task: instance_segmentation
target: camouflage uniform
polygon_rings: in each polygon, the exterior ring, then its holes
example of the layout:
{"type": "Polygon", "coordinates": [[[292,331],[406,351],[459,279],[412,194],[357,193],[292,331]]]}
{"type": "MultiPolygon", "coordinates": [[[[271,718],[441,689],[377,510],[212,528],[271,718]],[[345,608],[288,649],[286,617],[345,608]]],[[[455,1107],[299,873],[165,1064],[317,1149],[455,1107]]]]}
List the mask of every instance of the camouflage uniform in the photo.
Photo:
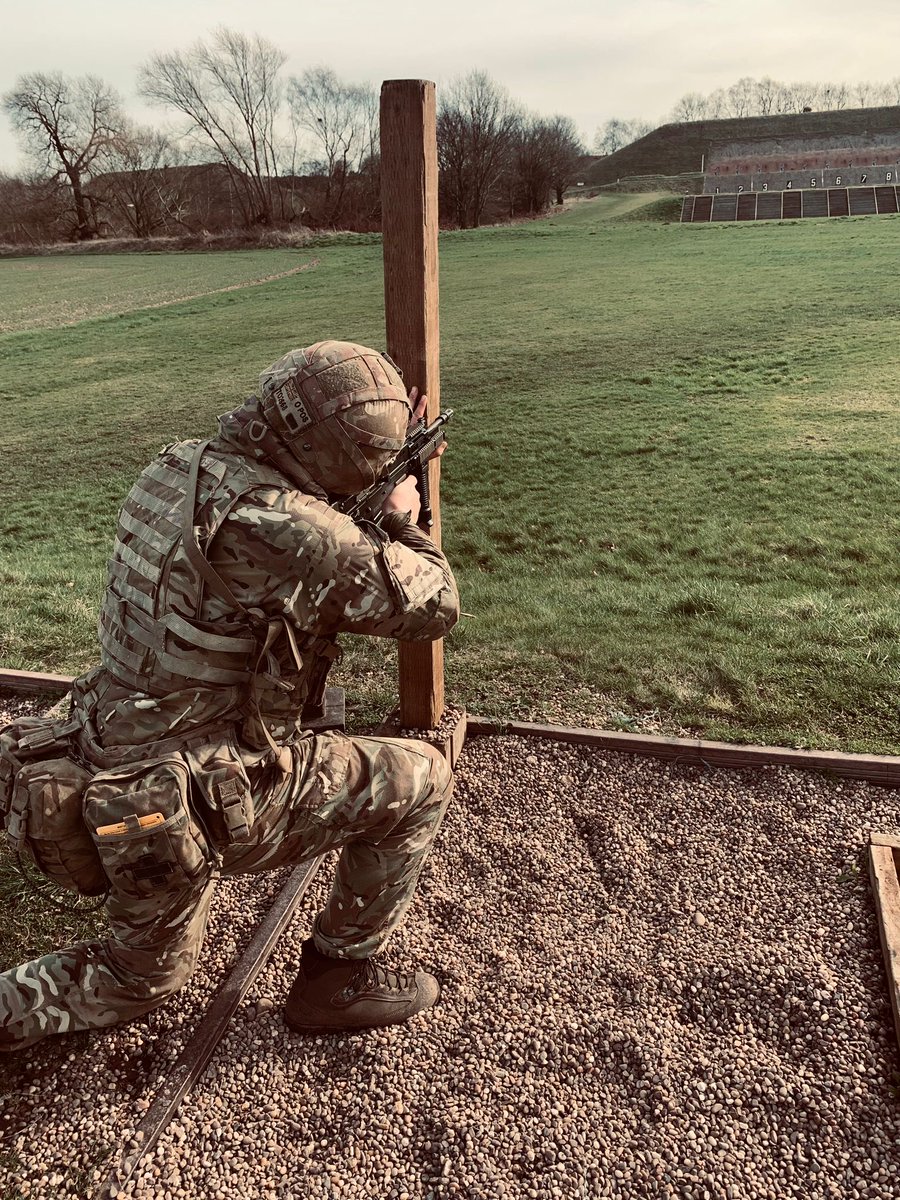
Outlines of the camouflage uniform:
{"type": "Polygon", "coordinates": [[[443,757],[426,743],[303,732],[322,690],[340,632],[425,641],[443,636],[458,618],[458,598],[451,570],[436,545],[401,514],[389,514],[379,527],[358,525],[332,508],[321,488],[273,436],[256,397],[220,420],[219,438],[209,444],[181,443],[167,448],[140,476],[122,508],[100,624],[102,666],[77,681],[74,691],[78,754],[100,772],[84,794],[84,815],[109,883],[110,937],[57,952],[0,974],[0,1046],[15,1050],[54,1033],[113,1024],[153,1009],[186,983],[198,960],[215,878],[297,864],[335,847],[341,851],[330,900],[315,921],[314,943],[324,954],[362,960],[379,950],[403,916],[450,797],[451,775],[443,757]],[[113,836],[93,832],[122,822],[113,836]],[[193,556],[192,541],[212,574],[193,556]]]}

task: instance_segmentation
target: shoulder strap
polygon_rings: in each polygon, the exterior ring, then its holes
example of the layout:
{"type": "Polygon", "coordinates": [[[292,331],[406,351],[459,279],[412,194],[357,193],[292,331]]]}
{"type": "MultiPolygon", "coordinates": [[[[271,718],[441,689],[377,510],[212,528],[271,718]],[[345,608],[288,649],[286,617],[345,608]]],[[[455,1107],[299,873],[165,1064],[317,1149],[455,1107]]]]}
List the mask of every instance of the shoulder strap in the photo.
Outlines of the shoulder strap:
{"type": "Polygon", "coordinates": [[[191,459],[184,505],[181,535],[186,555],[192,567],[218,597],[244,615],[247,611],[218,573],[203,554],[196,539],[194,520],[202,456],[212,439],[207,439],[199,443],[191,459]]]}

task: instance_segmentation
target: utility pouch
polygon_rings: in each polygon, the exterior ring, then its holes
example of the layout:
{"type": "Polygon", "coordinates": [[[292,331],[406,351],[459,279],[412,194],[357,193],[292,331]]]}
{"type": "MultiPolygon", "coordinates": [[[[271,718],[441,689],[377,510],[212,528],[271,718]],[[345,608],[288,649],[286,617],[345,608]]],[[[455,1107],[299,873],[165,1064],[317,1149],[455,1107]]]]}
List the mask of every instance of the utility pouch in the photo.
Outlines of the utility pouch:
{"type": "Polygon", "coordinates": [[[21,833],[18,819],[23,815],[13,809],[13,800],[16,777],[23,763],[35,759],[53,758],[68,743],[67,736],[60,736],[60,729],[65,728],[57,721],[41,717],[25,717],[0,729],[0,819],[6,820],[8,835],[16,850],[21,848],[21,833]],[[14,814],[11,827],[8,818],[11,813],[14,814]]]}
{"type": "Polygon", "coordinates": [[[131,898],[145,898],[195,885],[206,877],[213,855],[202,830],[189,809],[190,773],[184,759],[179,754],[135,764],[97,773],[84,794],[84,816],[113,892],[131,898]]]}
{"type": "Polygon", "coordinates": [[[22,719],[0,729],[0,816],[14,849],[21,849],[23,833],[21,826],[23,814],[13,810],[13,796],[16,776],[26,757],[21,745],[25,735],[30,732],[35,733],[49,723],[42,718],[33,717],[22,719]]]}
{"type": "Polygon", "coordinates": [[[91,779],[90,773],[78,764],[64,757],[22,764],[16,778],[12,807],[27,813],[24,846],[39,869],[59,886],[86,896],[103,895],[108,886],[101,862],[82,815],[83,797],[91,779]]]}
{"type": "Polygon", "coordinates": [[[0,730],[0,813],[11,848],[18,853],[25,851],[40,870],[59,886],[86,896],[101,895],[108,889],[99,857],[83,819],[82,802],[91,774],[77,762],[61,755],[69,748],[69,737],[73,727],[52,719],[36,717],[23,719],[0,730]]]}
{"type": "Polygon", "coordinates": [[[237,748],[229,741],[184,750],[184,755],[189,765],[199,801],[205,805],[205,816],[211,832],[220,845],[250,842],[255,815],[251,783],[244,763],[237,748]]]}

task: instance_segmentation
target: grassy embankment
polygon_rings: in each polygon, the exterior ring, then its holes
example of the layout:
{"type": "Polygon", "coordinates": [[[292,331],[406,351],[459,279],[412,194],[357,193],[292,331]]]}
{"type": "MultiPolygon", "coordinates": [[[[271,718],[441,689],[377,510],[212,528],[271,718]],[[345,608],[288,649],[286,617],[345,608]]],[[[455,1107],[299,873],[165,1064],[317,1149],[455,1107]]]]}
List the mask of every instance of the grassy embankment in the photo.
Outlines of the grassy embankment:
{"type": "MultiPolygon", "coordinates": [[[[444,472],[445,545],[459,572],[467,615],[448,641],[448,686],[453,699],[484,715],[534,717],[782,744],[896,752],[900,646],[896,575],[898,410],[897,283],[887,264],[900,244],[900,219],[689,227],[624,220],[623,197],[613,195],[544,222],[445,235],[441,243],[443,401],[457,412],[444,472]]],[[[383,344],[380,247],[358,244],[240,254],[14,260],[0,262],[0,347],[0,463],[0,664],[23,668],[78,671],[95,659],[94,621],[117,506],[139,467],[166,441],[211,431],[214,417],[253,388],[256,371],[291,346],[330,335],[383,344]],[[149,305],[277,273],[316,257],[318,265],[296,276],[160,307],[149,305]],[[70,310],[81,323],[60,328],[70,310]]],[[[361,641],[344,663],[357,721],[383,713],[393,700],[393,647],[361,641]]]]}

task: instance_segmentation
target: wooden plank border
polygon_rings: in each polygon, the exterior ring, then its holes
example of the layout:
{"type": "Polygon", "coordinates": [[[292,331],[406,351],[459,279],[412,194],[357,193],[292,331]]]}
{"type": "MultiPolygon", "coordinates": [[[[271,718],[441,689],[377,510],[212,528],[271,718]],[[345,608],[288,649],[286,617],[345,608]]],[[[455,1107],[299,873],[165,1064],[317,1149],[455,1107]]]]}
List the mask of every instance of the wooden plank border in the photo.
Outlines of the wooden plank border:
{"type": "Polygon", "coordinates": [[[900,839],[893,835],[881,835],[872,833],[869,849],[869,875],[879,923],[879,932],[885,964],[889,996],[893,1015],[897,1045],[900,1050],[900,839]]]}
{"type": "Polygon", "coordinates": [[[689,763],[736,768],[774,765],[821,771],[887,786],[900,786],[900,757],[845,753],[832,751],[811,751],[773,746],[742,745],[721,742],[625,733],[614,731],[547,725],[524,722],[493,722],[469,715],[466,734],[471,737],[504,734],[582,744],[610,751],[638,754],[689,763]]]}
{"type": "MultiPolygon", "coordinates": [[[[454,767],[463,748],[467,734],[468,717],[464,709],[453,710],[445,709],[440,729],[416,729],[418,739],[424,741],[438,749],[450,763],[454,767]],[[453,715],[452,724],[448,723],[448,718],[453,715]]],[[[399,709],[395,709],[375,730],[375,736],[384,737],[403,738],[402,729],[407,727],[402,724],[399,709]]]]}
{"type": "Polygon", "coordinates": [[[63,695],[70,689],[74,679],[72,676],[37,672],[0,669],[0,689],[27,694],[44,694],[63,695]]]}
{"type": "MultiPolygon", "coordinates": [[[[464,738],[505,734],[589,745],[610,751],[635,754],[704,765],[736,768],[774,765],[821,771],[885,786],[900,787],[900,757],[845,753],[833,751],[812,751],[773,746],[744,745],[696,739],[687,739],[525,722],[501,722],[466,714],[464,726],[464,738]]],[[[31,694],[64,694],[71,686],[73,677],[35,672],[0,670],[0,689],[31,694]]],[[[331,697],[327,693],[341,689],[326,689],[326,716],[339,719],[343,697],[331,697]]],[[[379,732],[393,731],[399,723],[399,715],[395,713],[385,721],[379,732]]],[[[454,758],[461,747],[454,744],[454,758]]]]}

